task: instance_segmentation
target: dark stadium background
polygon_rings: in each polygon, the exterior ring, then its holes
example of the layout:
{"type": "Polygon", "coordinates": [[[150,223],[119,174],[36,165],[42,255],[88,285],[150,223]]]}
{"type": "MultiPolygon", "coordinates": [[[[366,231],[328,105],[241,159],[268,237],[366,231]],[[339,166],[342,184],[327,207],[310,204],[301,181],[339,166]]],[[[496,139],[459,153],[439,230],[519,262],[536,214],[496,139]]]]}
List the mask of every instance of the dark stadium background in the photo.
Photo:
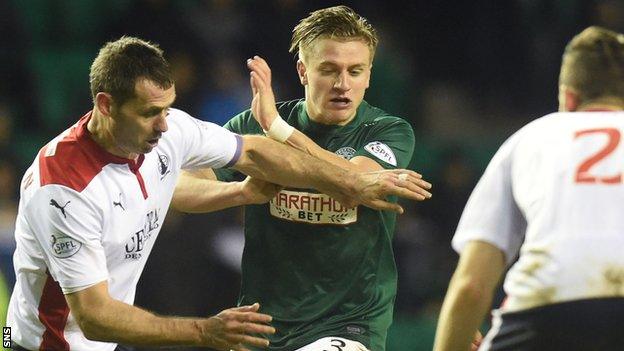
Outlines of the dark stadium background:
{"type": "MultiPolygon", "coordinates": [[[[388,351],[430,350],[439,307],[457,258],[450,248],[450,240],[466,199],[497,146],[520,125],[556,109],[558,67],[564,43],[589,23],[624,32],[624,2],[619,0],[519,0],[429,1],[342,1],[370,20],[378,29],[381,41],[374,64],[372,82],[365,99],[412,122],[417,138],[413,166],[434,184],[432,200],[422,203],[409,203],[407,213],[400,217],[395,243],[396,258],[400,273],[395,322],[390,332],[388,351]]],[[[84,114],[91,106],[88,84],[88,68],[102,43],[126,33],[159,43],[175,69],[178,98],[176,105],[198,117],[222,124],[228,116],[248,107],[250,99],[245,59],[259,53],[272,65],[277,98],[283,100],[301,97],[304,93],[296,77],[294,56],[287,52],[292,27],[311,10],[341,3],[333,1],[271,0],[258,1],[198,0],[176,1],[163,0],[0,0],[0,269],[11,287],[14,278],[10,259],[14,248],[13,227],[18,197],[18,180],[41,146],[84,114]]],[[[203,317],[235,304],[239,283],[238,263],[242,241],[240,208],[207,215],[186,215],[170,212],[139,285],[136,304],[160,313],[203,317]]]]}

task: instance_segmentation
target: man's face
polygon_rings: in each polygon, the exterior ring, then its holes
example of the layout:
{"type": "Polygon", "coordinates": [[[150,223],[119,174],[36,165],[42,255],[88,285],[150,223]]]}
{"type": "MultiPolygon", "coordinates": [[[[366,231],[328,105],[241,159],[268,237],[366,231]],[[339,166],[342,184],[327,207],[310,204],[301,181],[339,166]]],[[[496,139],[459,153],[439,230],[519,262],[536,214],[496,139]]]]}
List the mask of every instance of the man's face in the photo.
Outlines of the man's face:
{"type": "Polygon", "coordinates": [[[168,128],[166,120],[169,108],[175,99],[175,85],[166,90],[159,87],[152,81],[145,79],[139,79],[135,85],[135,97],[128,100],[120,106],[114,106],[111,113],[115,121],[113,133],[118,148],[125,153],[135,157],[142,153],[148,153],[157,145],[162,133],[166,132],[168,128]]]}
{"type": "Polygon", "coordinates": [[[314,41],[306,51],[303,58],[298,62],[297,67],[301,82],[306,88],[306,108],[311,119],[319,123],[334,125],[344,125],[351,121],[355,116],[357,108],[363,100],[364,94],[369,85],[371,69],[371,54],[367,45],[362,40],[351,40],[345,41],[323,38],[314,41]]]}

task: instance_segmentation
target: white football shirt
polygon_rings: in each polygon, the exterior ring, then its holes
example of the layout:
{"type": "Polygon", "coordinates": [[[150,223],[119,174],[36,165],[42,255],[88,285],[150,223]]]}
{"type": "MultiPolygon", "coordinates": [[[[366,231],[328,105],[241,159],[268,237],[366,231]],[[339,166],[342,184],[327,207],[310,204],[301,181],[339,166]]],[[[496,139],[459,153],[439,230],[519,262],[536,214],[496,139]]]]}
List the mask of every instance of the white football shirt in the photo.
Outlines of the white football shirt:
{"type": "Polygon", "coordinates": [[[170,109],[167,119],[169,129],[150,153],[141,156],[135,161],[115,156],[107,152],[94,142],[86,128],[90,113],[82,117],[80,121],[43,147],[22,180],[19,210],[15,234],[17,246],[14,256],[14,264],[17,280],[10,302],[7,324],[12,328],[12,340],[27,349],[56,350],[113,350],[117,344],[88,341],[84,336],[73,317],[63,295],[83,289],[103,281],[108,281],[109,293],[115,299],[133,305],[137,283],[160,230],[172,197],[180,169],[205,167],[218,168],[234,164],[240,155],[242,142],[241,137],[213,124],[197,120],[180,110],[170,109]]]}
{"type": "Polygon", "coordinates": [[[518,131],[504,143],[493,158],[473,192],[465,208],[452,243],[459,253],[469,241],[478,240],[490,243],[504,251],[508,264],[518,257],[505,278],[504,288],[508,298],[501,308],[503,312],[516,311],[554,303],[579,299],[624,296],[624,161],[624,112],[592,112],[555,113],[533,121],[518,131]]]}

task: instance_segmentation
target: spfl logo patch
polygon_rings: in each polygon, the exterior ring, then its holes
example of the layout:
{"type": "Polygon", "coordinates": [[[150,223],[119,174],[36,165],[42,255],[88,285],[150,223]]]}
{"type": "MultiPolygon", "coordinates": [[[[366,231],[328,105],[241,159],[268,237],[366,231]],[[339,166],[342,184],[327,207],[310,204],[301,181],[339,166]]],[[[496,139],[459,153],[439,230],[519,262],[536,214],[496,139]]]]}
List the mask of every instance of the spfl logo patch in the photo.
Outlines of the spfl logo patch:
{"type": "Polygon", "coordinates": [[[52,244],[52,252],[55,257],[60,258],[67,258],[73,256],[77,252],[78,252],[82,245],[83,244],[72,238],[61,234],[62,235],[52,235],[51,246],[52,244]]]}
{"type": "Polygon", "coordinates": [[[378,141],[374,141],[369,143],[364,147],[367,151],[381,160],[385,162],[394,166],[397,166],[396,158],[391,148],[385,144],[378,141]]]}

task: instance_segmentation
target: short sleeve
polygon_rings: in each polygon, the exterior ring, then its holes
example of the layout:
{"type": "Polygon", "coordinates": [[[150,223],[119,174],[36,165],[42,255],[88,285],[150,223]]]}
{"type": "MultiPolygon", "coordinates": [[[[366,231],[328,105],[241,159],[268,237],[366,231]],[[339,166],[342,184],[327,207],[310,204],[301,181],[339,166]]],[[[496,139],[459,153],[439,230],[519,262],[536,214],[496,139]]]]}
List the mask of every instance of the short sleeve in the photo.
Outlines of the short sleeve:
{"type": "Polygon", "coordinates": [[[73,292],[108,279],[108,273],[105,253],[101,239],[103,220],[101,212],[78,192],[60,185],[48,185],[39,189],[25,209],[25,216],[42,250],[50,274],[54,280],[58,282],[64,293],[73,292]]]}
{"type": "MultiPolygon", "coordinates": [[[[224,126],[224,128],[238,135],[242,135],[249,134],[249,129],[245,127],[248,126],[251,120],[255,121],[251,115],[251,111],[247,110],[234,117],[227,122],[224,126]]],[[[215,169],[213,170],[218,180],[226,182],[237,181],[244,179],[245,175],[239,172],[232,168],[223,168],[219,169],[215,169]]]]}
{"type": "Polygon", "coordinates": [[[170,137],[173,138],[172,142],[176,144],[181,151],[181,168],[216,168],[229,167],[237,162],[242,150],[242,138],[238,135],[222,127],[210,122],[202,121],[192,117],[184,112],[176,109],[171,109],[169,120],[171,127],[170,137]]]}
{"type": "Polygon", "coordinates": [[[375,160],[385,169],[406,168],[410,162],[414,151],[415,139],[413,129],[406,121],[396,117],[382,117],[377,122],[368,135],[364,144],[357,150],[354,156],[365,156],[375,160]]]}
{"type": "Polygon", "coordinates": [[[519,137],[517,133],[505,142],[493,157],[470,197],[463,212],[452,242],[453,247],[459,254],[469,241],[485,241],[504,251],[508,265],[516,257],[523,242],[526,225],[525,219],[517,205],[513,196],[512,177],[512,161],[513,153],[519,137]]]}

